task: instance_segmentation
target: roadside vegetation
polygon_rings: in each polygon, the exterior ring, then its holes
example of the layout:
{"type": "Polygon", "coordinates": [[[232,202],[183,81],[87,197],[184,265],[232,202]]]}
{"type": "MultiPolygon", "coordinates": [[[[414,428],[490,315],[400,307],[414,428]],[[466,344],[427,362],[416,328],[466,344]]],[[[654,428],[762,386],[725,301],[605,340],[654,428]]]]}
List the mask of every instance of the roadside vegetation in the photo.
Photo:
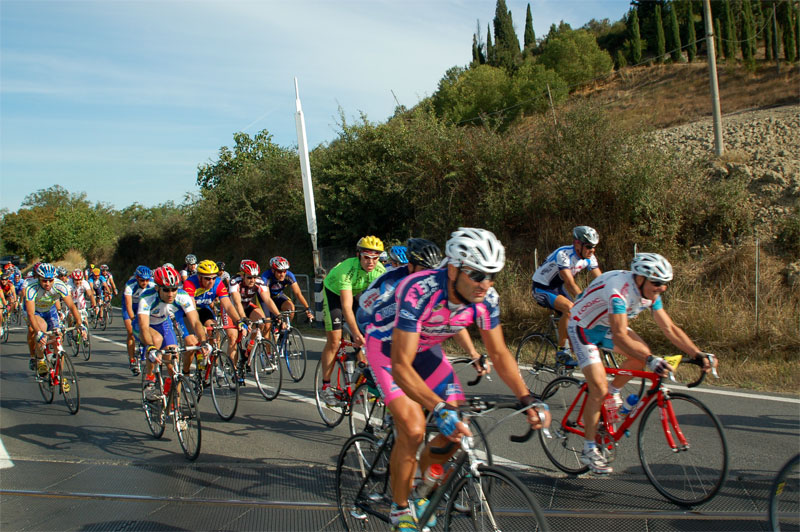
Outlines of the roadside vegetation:
{"type": "MultiPolygon", "coordinates": [[[[747,183],[739,177],[716,179],[705,165],[663,151],[642,141],[645,131],[708,116],[710,107],[704,70],[686,50],[673,56],[654,39],[643,42],[656,18],[640,17],[633,10],[616,23],[593,21],[577,31],[562,23],[540,41],[526,33],[523,47],[500,15],[508,11],[500,0],[493,30],[488,26],[485,40],[473,35],[473,62],[446,71],[436,93],[409,110],[401,107],[386,122],[376,124],[363,115],[353,119],[341,113],[337,138],[311,151],[321,246],[348,249],[362,234],[376,234],[387,242],[399,243],[411,236],[424,236],[442,244],[458,225],[485,227],[495,232],[507,246],[509,262],[498,282],[507,337],[512,345],[530,327],[544,327],[548,314],[533,303],[529,293],[536,249],[540,262],[549,251],[568,242],[573,225],[592,224],[602,235],[598,253],[603,271],[626,268],[635,248],[665,254],[675,265],[676,277],[666,296],[669,313],[701,347],[721,355],[723,384],[796,393],[800,379],[796,371],[800,350],[800,287],[786,276],[786,265],[800,259],[800,214],[797,210],[769,223],[779,229],[760,248],[759,321],[756,327],[753,234],[761,222],[747,197],[747,183]],[[632,30],[636,16],[640,42],[632,30]]],[[[57,186],[31,194],[16,213],[4,213],[0,227],[4,252],[53,260],[63,259],[70,249],[95,263],[107,262],[124,277],[138,264],[180,263],[187,252],[237,265],[244,256],[263,263],[276,253],[289,257],[296,272],[312,272],[297,149],[276,145],[267,130],[252,136],[236,132],[232,146],[220,148],[217,160],[198,166],[197,190],[183,202],[147,207],[135,204],[119,211],[57,186]]],[[[773,74],[769,59],[745,56],[739,49],[720,66],[724,111],[798,102],[798,68],[796,64],[784,63],[781,75],[773,74]]],[[[701,29],[700,10],[684,10],[686,2],[663,2],[659,21],[676,19],[681,35],[690,19],[701,29]]],[[[669,352],[650,319],[642,315],[635,327],[658,349],[669,352]]],[[[778,2],[790,15],[785,27],[796,32],[795,2],[778,2]]]]}

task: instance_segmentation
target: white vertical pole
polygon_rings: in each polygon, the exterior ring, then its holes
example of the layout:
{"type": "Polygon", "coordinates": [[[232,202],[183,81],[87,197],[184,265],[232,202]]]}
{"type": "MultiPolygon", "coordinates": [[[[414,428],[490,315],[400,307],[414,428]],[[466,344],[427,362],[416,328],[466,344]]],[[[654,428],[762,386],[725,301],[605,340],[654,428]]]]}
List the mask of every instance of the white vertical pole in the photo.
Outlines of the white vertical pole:
{"type": "Polygon", "coordinates": [[[716,64],[715,50],[713,36],[713,22],[711,16],[710,0],[703,0],[706,35],[707,52],[709,67],[711,92],[712,100],[712,107],[714,128],[715,148],[715,153],[718,157],[722,155],[724,149],[723,144],[720,106],[716,64]]]}
{"type": "Polygon", "coordinates": [[[759,275],[759,266],[760,252],[759,241],[756,230],[756,238],[755,243],[756,247],[755,270],[755,334],[757,338],[759,334],[759,307],[758,303],[759,275]]]}

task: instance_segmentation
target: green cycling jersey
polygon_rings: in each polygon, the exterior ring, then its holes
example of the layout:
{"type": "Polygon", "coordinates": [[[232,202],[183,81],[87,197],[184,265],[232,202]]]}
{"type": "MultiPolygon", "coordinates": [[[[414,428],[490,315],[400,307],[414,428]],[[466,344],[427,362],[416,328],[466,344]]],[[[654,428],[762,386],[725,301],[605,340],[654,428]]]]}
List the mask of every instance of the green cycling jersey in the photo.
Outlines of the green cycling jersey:
{"type": "Polygon", "coordinates": [[[324,279],[324,286],[333,293],[340,295],[341,290],[350,290],[356,296],[366,289],[371,283],[385,272],[385,268],[382,264],[378,263],[375,268],[370,273],[361,268],[359,257],[352,257],[341,262],[334,267],[324,279]]]}

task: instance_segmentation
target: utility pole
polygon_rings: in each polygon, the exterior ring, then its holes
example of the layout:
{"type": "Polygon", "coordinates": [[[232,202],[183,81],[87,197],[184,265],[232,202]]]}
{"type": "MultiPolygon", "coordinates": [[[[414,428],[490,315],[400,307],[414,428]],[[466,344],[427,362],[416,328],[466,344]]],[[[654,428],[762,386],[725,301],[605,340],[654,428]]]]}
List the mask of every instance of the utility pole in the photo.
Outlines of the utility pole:
{"type": "Polygon", "coordinates": [[[723,144],[721,116],[717,73],[713,29],[713,24],[710,4],[710,0],[703,0],[706,35],[707,53],[709,67],[713,117],[715,146],[715,153],[717,157],[721,156],[724,150],[723,144]]]}

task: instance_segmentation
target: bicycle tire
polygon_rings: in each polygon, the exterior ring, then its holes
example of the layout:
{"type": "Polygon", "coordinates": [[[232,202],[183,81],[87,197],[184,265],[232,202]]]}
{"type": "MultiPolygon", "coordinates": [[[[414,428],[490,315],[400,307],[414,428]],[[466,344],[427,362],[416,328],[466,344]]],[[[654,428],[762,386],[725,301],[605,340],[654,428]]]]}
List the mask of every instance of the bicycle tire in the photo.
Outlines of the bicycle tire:
{"type": "Polygon", "coordinates": [[[60,369],[59,383],[60,391],[63,396],[71,415],[77,414],[80,407],[80,396],[78,378],[73,362],[68,356],[62,355],[60,359],[61,368],[60,369]]]}
{"type": "Polygon", "coordinates": [[[107,308],[104,306],[102,307],[101,316],[102,321],[101,326],[102,330],[106,331],[108,324],[108,313],[107,308]]]}
{"type": "Polygon", "coordinates": [[[585,437],[582,419],[579,418],[584,400],[583,383],[572,377],[559,377],[550,383],[543,393],[548,396],[547,403],[550,410],[551,418],[550,432],[553,438],[546,438],[542,431],[538,431],[541,444],[545,453],[553,464],[564,472],[575,475],[586,472],[588,467],[580,462],[580,456],[583,450],[585,437]],[[578,401],[574,408],[571,407],[580,393],[578,401]],[[581,433],[576,434],[573,430],[577,430],[581,433]]]}
{"type": "Polygon", "coordinates": [[[798,528],[798,516],[800,516],[800,454],[796,454],[793,458],[789,459],[783,466],[774,479],[770,493],[768,512],[769,522],[769,529],[776,532],[798,528]]]}
{"type": "Polygon", "coordinates": [[[444,530],[474,530],[478,531],[501,530],[548,531],[549,526],[539,505],[535,498],[516,476],[500,468],[481,464],[478,468],[480,475],[462,477],[455,485],[451,492],[445,508],[444,530]]]}
{"type": "Polygon", "coordinates": [[[44,375],[39,375],[38,382],[40,392],[45,402],[48,404],[52,403],[54,399],[54,395],[55,391],[53,381],[51,377],[51,370],[53,369],[53,365],[46,354],[44,358],[47,365],[47,373],[44,375]]]}
{"type": "Polygon", "coordinates": [[[378,390],[364,382],[356,388],[351,399],[351,406],[349,414],[349,422],[351,436],[361,432],[365,432],[380,438],[386,435],[382,432],[383,423],[386,413],[386,406],[378,390]]]}
{"type": "Polygon", "coordinates": [[[77,331],[73,330],[64,334],[64,342],[65,346],[72,354],[72,356],[77,356],[80,351],[80,345],[79,340],[76,340],[76,334],[81,334],[77,331]]]}
{"type": "Polygon", "coordinates": [[[86,332],[86,338],[80,337],[81,348],[85,361],[89,360],[91,356],[91,336],[87,327],[86,332]]]}
{"type": "MultiPolygon", "coordinates": [[[[473,435],[472,442],[472,448],[477,453],[477,457],[486,463],[486,465],[493,465],[493,459],[489,444],[484,432],[476,418],[472,418],[469,422],[469,427],[473,435]]],[[[418,455],[432,439],[439,434],[438,427],[433,423],[426,424],[426,431],[423,444],[418,450],[418,455]]],[[[465,462],[465,467],[469,467],[469,463],[465,462]]],[[[463,474],[468,474],[469,472],[465,470],[463,474]]]]}
{"type": "Polygon", "coordinates": [[[546,400],[543,393],[548,384],[557,377],[570,375],[573,369],[568,369],[561,365],[557,366],[555,357],[557,350],[557,346],[550,337],[542,333],[536,332],[527,335],[520,341],[516,353],[516,360],[528,388],[535,397],[542,400],[546,400]]]}
{"type": "Polygon", "coordinates": [[[7,343],[10,333],[10,319],[5,319],[2,326],[2,343],[7,343]]]}
{"type": "Polygon", "coordinates": [[[266,400],[271,401],[275,399],[279,394],[282,386],[282,365],[278,357],[277,349],[274,342],[270,339],[262,338],[260,342],[256,344],[251,354],[253,374],[259,390],[262,395],[266,400]]]}
{"type": "Polygon", "coordinates": [[[314,383],[315,399],[318,412],[324,423],[330,427],[334,427],[341,423],[347,411],[347,402],[344,397],[348,393],[340,385],[344,382],[345,370],[341,362],[335,359],[333,372],[331,376],[331,384],[334,388],[337,399],[337,404],[330,406],[324,403],[320,397],[320,393],[322,385],[322,361],[320,360],[315,371],[314,383]]]}
{"type": "Polygon", "coordinates": [[[288,372],[294,382],[298,382],[302,380],[305,374],[307,366],[307,352],[305,347],[304,338],[300,332],[296,328],[291,328],[286,335],[284,354],[288,372]]]}
{"type": "Polygon", "coordinates": [[[199,456],[201,444],[201,423],[197,406],[197,400],[188,377],[182,375],[177,390],[172,394],[173,402],[173,421],[178,439],[185,456],[188,460],[193,461],[199,456]]]}
{"type": "Polygon", "coordinates": [[[372,530],[376,527],[370,524],[371,518],[358,505],[365,505],[372,510],[388,517],[391,505],[391,490],[389,482],[389,452],[380,452],[380,445],[374,436],[365,433],[361,433],[348,438],[338,456],[336,470],[336,497],[340,518],[346,531],[372,530]]]}
{"type": "Polygon", "coordinates": [[[235,365],[227,354],[219,352],[216,356],[214,366],[211,370],[210,381],[212,400],[214,407],[221,419],[225,421],[230,421],[234,416],[237,410],[239,397],[238,382],[235,365]]]}
{"type": "Polygon", "coordinates": [[[106,313],[108,324],[109,325],[113,324],[113,306],[112,308],[110,301],[107,306],[107,311],[106,313]]]}
{"type": "MultiPolygon", "coordinates": [[[[652,402],[643,413],[637,437],[640,461],[648,478],[658,492],[671,501],[681,506],[688,507],[706,502],[715,496],[725,481],[728,469],[728,456],[727,443],[721,424],[717,418],[700,400],[682,393],[669,393],[669,399],[664,401],[665,408],[671,408],[679,427],[689,444],[688,448],[675,452],[667,443],[661,417],[665,412],[656,412],[659,407],[657,401],[652,402]]],[[[672,433],[675,443],[679,444],[673,428],[672,433]]]]}
{"type": "Polygon", "coordinates": [[[142,370],[142,384],[141,389],[142,401],[142,405],[148,427],[155,438],[160,439],[164,432],[166,424],[164,408],[164,400],[162,394],[162,385],[161,380],[157,378],[154,383],[159,397],[158,401],[148,401],[145,394],[146,381],[144,379],[146,373],[142,370]]]}

